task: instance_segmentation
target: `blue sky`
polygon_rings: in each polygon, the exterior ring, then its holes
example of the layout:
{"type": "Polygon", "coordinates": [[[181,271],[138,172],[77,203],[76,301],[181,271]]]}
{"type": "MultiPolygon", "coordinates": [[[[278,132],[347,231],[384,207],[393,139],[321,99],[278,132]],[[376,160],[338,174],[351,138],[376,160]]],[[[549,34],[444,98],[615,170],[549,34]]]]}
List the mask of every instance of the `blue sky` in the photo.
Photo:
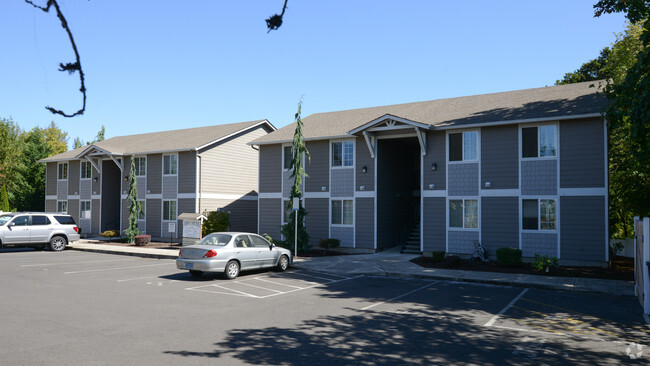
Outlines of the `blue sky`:
{"type": "Polygon", "coordinates": [[[46,104],[72,113],[81,106],[78,77],[57,71],[59,62],[73,62],[73,53],[56,15],[43,13],[19,0],[4,0],[0,6],[0,118],[11,118],[25,130],[53,122],[70,135],[69,146],[75,137],[91,141],[103,123],[106,127],[106,137],[255,120],[265,118],[279,128],[292,122],[299,99],[303,98],[303,117],[315,113],[547,86],[594,57],[626,27],[621,14],[593,18],[593,0],[496,1],[290,0],[281,29],[267,33],[265,19],[281,10],[284,0],[187,1],[58,0],[75,36],[86,78],[88,100],[85,115],[71,119],[55,116],[45,110],[46,104]]]}

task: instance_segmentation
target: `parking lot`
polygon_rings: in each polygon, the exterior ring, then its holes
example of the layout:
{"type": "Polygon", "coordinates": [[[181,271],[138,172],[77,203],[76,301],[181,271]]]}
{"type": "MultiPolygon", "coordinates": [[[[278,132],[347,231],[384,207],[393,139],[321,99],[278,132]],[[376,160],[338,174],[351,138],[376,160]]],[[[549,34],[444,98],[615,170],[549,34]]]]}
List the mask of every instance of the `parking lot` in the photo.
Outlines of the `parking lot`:
{"type": "Polygon", "coordinates": [[[173,261],[66,250],[60,253],[22,249],[0,249],[0,345],[2,365],[43,364],[55,365],[100,364],[142,365],[147,364],[323,364],[423,364],[442,363],[465,364],[574,364],[647,363],[650,358],[650,333],[636,298],[451,282],[365,276],[349,276],[296,269],[281,273],[266,270],[243,274],[235,280],[226,280],[214,274],[195,279],[186,271],[177,270],[173,261]]]}

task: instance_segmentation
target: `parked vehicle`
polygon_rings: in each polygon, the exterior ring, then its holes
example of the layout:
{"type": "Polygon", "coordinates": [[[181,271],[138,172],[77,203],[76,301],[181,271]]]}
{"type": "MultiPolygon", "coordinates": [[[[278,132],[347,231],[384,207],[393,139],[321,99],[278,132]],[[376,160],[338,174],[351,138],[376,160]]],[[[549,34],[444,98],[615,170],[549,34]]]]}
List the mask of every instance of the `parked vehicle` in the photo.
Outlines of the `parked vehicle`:
{"type": "Polygon", "coordinates": [[[60,251],[64,249],[69,242],[72,242],[80,239],[80,230],[71,215],[59,213],[2,213],[0,216],[0,248],[7,246],[22,246],[40,248],[48,247],[54,251],[60,251]]]}
{"type": "Polygon", "coordinates": [[[182,248],[176,261],[177,268],[189,270],[192,276],[199,277],[205,272],[224,273],[229,280],[237,277],[241,271],[263,268],[276,268],[280,271],[285,271],[292,263],[293,257],[289,250],[276,246],[257,234],[237,232],[220,232],[210,234],[206,236],[196,244],[182,248]]]}

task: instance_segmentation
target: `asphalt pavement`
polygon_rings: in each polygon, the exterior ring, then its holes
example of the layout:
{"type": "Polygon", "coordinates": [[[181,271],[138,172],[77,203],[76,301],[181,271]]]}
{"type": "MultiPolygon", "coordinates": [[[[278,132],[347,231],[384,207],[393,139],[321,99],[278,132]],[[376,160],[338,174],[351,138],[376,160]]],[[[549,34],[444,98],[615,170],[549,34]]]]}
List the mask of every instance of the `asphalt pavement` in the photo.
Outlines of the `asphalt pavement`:
{"type": "MultiPolygon", "coordinates": [[[[393,248],[373,254],[332,256],[324,257],[299,257],[294,259],[293,266],[297,268],[346,276],[363,275],[443,280],[452,281],[481,283],[568,291],[600,293],[623,296],[634,296],[634,281],[625,281],[585,278],[562,277],[505,273],[425,268],[409,261],[419,256],[411,254],[401,254],[398,248],[393,248]]],[[[178,256],[178,249],[162,249],[130,246],[126,247],[107,244],[98,244],[91,240],[81,240],[68,244],[69,249],[102,253],[118,254],[151,258],[174,259],[178,256]]]]}

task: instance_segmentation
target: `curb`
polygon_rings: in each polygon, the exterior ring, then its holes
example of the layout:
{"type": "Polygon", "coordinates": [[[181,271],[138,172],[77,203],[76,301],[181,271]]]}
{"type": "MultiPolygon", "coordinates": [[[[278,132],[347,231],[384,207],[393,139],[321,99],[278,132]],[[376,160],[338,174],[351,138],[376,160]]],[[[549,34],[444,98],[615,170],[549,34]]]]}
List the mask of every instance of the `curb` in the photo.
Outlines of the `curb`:
{"type": "Polygon", "coordinates": [[[68,247],[67,249],[73,250],[90,252],[108,254],[132,256],[148,258],[157,259],[175,259],[178,257],[177,255],[159,254],[140,252],[133,252],[106,250],[102,249],[86,248],[82,248],[68,247]]]}

